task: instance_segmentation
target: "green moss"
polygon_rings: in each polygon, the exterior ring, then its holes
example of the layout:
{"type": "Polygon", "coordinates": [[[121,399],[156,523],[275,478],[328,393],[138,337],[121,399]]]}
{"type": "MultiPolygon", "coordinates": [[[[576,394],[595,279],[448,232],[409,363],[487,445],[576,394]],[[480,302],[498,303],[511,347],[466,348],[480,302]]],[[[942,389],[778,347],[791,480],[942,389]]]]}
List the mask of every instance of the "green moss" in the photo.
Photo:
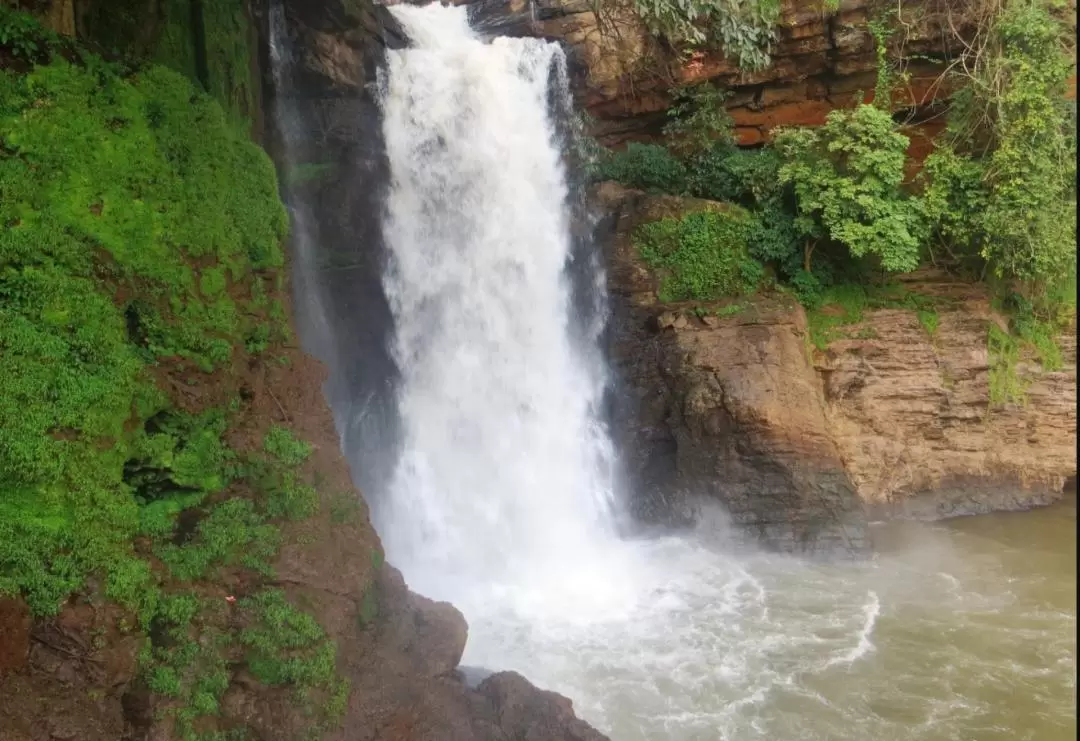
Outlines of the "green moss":
{"type": "Polygon", "coordinates": [[[172,428],[147,433],[144,422],[167,406],[167,397],[154,385],[148,366],[177,357],[207,371],[230,361],[249,321],[238,308],[244,292],[228,290],[230,282],[281,265],[285,220],[269,158],[227,126],[219,106],[174,72],[154,66],[125,78],[104,65],[77,66],[58,58],[23,75],[0,71],[0,219],[6,226],[0,238],[0,436],[0,591],[24,593],[35,612],[49,613],[93,571],[105,575],[108,593],[141,608],[150,596],[149,571],[131,552],[135,532],[163,532],[177,511],[222,488],[222,422],[173,423],[172,428]],[[153,469],[166,491],[132,475],[132,470],[153,469]]]}
{"type": "Polygon", "coordinates": [[[240,639],[247,652],[247,664],[253,675],[267,685],[292,686],[297,698],[315,722],[315,730],[330,730],[344,713],[349,688],[347,682],[339,678],[336,671],[336,645],[311,616],[291,605],[281,590],[267,589],[239,603],[249,616],[250,626],[241,632],[240,639]]]}

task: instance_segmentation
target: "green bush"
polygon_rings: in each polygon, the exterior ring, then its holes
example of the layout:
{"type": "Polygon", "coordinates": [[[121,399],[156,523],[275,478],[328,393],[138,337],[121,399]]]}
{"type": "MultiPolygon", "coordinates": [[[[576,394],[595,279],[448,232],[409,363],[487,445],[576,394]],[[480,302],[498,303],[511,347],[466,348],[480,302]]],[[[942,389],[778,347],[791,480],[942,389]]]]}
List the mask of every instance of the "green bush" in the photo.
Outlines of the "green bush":
{"type": "Polygon", "coordinates": [[[281,266],[285,220],[269,158],[226,125],[219,107],[180,76],[162,68],[148,68],[128,77],[84,53],[85,67],[57,58],[24,74],[0,70],[0,253],[0,457],[0,591],[24,594],[36,613],[50,613],[93,572],[105,576],[106,593],[141,611],[153,606],[152,574],[132,550],[132,537],[140,531],[164,534],[178,511],[222,487],[222,420],[147,432],[143,423],[169,404],[155,385],[146,365],[179,356],[207,369],[227,361],[242,338],[245,320],[236,303],[244,297],[234,286],[256,271],[281,266]]]}
{"type": "Polygon", "coordinates": [[[308,459],[312,451],[312,447],[309,443],[297,439],[287,428],[276,425],[272,425],[265,435],[263,446],[264,450],[277,461],[286,466],[293,467],[298,466],[308,459]]]}
{"type": "Polygon", "coordinates": [[[734,140],[732,130],[733,122],[724,105],[727,93],[709,82],[694,85],[679,87],[672,91],[673,101],[667,112],[668,121],[663,130],[663,134],[671,149],[684,159],[697,153],[707,151],[718,146],[732,147],[734,140]]]}
{"type": "Polygon", "coordinates": [[[630,187],[655,192],[679,194],[683,192],[686,182],[687,175],[685,166],[665,147],[650,144],[630,143],[623,152],[610,152],[601,157],[596,166],[597,180],[614,180],[630,187]]]}
{"type": "Polygon", "coordinates": [[[645,262],[662,275],[658,295],[661,301],[712,300],[727,296],[737,296],[754,292],[764,276],[762,266],[749,255],[746,242],[754,219],[741,208],[733,207],[728,211],[691,213],[679,218],[667,218],[642,225],[634,234],[635,242],[645,262]]]}
{"type": "Polygon", "coordinates": [[[896,272],[910,271],[917,267],[924,234],[921,202],[903,192],[905,153],[910,140],[898,132],[889,114],[873,106],[861,105],[852,110],[835,110],[828,115],[826,124],[819,128],[786,129],[776,132],[775,143],[785,161],[779,171],[779,181],[793,185],[798,208],[795,226],[804,243],[804,269],[810,271],[813,251],[820,241],[827,239],[846,246],[853,257],[876,256],[885,270],[896,272]]]}

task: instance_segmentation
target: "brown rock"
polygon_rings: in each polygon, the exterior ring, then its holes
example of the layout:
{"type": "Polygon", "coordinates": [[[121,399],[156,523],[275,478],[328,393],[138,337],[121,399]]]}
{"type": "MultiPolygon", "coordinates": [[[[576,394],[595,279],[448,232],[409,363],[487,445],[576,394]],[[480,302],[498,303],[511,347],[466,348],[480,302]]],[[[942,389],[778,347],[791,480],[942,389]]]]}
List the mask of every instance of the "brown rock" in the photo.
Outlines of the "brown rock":
{"type": "Polygon", "coordinates": [[[1027,388],[1025,405],[990,406],[986,333],[990,322],[1005,322],[991,312],[986,290],[929,271],[905,276],[909,290],[939,298],[939,327],[931,339],[912,309],[884,309],[870,312],[824,352],[810,352],[804,312],[787,297],[755,297],[742,312],[728,317],[711,313],[709,303],[692,306],[705,311],[702,322],[675,323],[690,305],[665,305],[656,301],[656,278],[645,269],[627,236],[637,224],[684,210],[721,207],[692,199],[658,198],[604,184],[596,201],[613,214],[613,232],[604,238],[613,311],[610,358],[622,382],[613,427],[629,467],[635,513],[644,521],[676,523],[694,520],[701,498],[721,501],[734,523],[776,549],[793,550],[864,549],[864,509],[873,517],[940,517],[1028,507],[1053,501],[1076,471],[1076,342],[1072,333],[1060,337],[1064,368],[1046,373],[1029,356],[1017,368],[1027,388]],[[668,328],[663,333],[649,331],[654,324],[668,328]]]}
{"type": "Polygon", "coordinates": [[[574,716],[572,704],[569,699],[552,692],[539,691],[520,675],[514,672],[501,672],[488,677],[479,685],[479,691],[493,702],[500,727],[515,741],[605,741],[605,737],[574,716]]]}
{"type": "Polygon", "coordinates": [[[24,600],[9,598],[0,598],[0,675],[6,672],[19,670],[25,666],[29,652],[32,622],[29,610],[24,600]]]}
{"type": "Polygon", "coordinates": [[[950,303],[937,310],[939,322],[935,337],[928,336],[912,310],[881,310],[869,312],[862,323],[847,333],[873,335],[874,339],[845,339],[832,342],[826,352],[815,353],[815,364],[824,379],[830,428],[851,477],[874,517],[905,516],[929,518],[1012,509],[1047,503],[1059,497],[1067,478],[1076,473],[1076,364],[1075,336],[1072,332],[1059,338],[1065,365],[1060,371],[1046,372],[1028,358],[1018,369],[1028,386],[1025,405],[991,406],[986,332],[993,317],[985,290],[981,286],[959,283],[931,270],[906,277],[911,290],[947,297],[950,303]]]}
{"type": "Polygon", "coordinates": [[[738,528],[781,550],[808,552],[841,550],[860,551],[865,547],[863,511],[828,431],[819,381],[805,351],[805,315],[790,298],[757,299],[746,311],[732,316],[706,315],[706,321],[677,324],[674,316],[684,316],[683,306],[665,306],[655,301],[655,276],[643,276],[640,260],[628,237],[637,224],[660,217],[700,209],[723,209],[723,205],[692,199],[647,196],[608,185],[600,197],[616,213],[615,232],[605,245],[613,310],[611,359],[622,382],[614,430],[630,469],[628,479],[634,483],[633,510],[644,521],[678,523],[695,519],[702,501],[720,501],[738,528]],[[671,329],[659,334],[649,333],[648,326],[657,319],[671,329]]]}

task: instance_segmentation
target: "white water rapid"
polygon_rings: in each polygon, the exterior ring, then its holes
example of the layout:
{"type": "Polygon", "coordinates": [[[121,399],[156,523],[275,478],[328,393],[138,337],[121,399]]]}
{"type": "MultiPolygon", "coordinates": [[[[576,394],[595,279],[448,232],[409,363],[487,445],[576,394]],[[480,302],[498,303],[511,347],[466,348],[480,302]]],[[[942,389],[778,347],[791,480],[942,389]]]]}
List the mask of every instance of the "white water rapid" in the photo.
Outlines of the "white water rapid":
{"type": "Polygon", "coordinates": [[[401,459],[375,517],[389,557],[416,591],[457,605],[471,624],[464,665],[520,671],[538,685],[571,696],[579,714],[618,741],[974,741],[1071,739],[1075,638],[1075,570],[1071,554],[1002,542],[995,535],[941,526],[915,526],[892,533],[893,546],[871,563],[823,565],[774,556],[724,553],[716,527],[691,535],[640,541],[621,540],[613,527],[612,450],[597,416],[605,371],[576,345],[567,264],[571,247],[567,185],[550,99],[566,95],[564,61],[558,46],[531,39],[482,40],[469,29],[464,8],[394,6],[413,47],[389,53],[383,83],[383,128],[391,172],[384,228],[390,260],[384,280],[395,323],[394,352],[402,373],[397,402],[402,422],[401,459]]]}

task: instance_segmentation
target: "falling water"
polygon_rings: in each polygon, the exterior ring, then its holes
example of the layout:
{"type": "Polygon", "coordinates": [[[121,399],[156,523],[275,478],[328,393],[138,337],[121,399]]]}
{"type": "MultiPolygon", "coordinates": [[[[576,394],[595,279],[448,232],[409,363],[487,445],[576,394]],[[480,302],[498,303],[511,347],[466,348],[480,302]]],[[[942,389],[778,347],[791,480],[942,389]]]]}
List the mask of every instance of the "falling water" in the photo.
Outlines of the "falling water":
{"type": "Polygon", "coordinates": [[[599,598],[597,584],[619,589],[619,571],[604,571],[611,564],[612,448],[597,415],[603,389],[603,369],[574,348],[567,264],[571,247],[567,182],[549,101],[549,89],[565,96],[565,62],[559,46],[537,40],[499,38],[484,44],[470,29],[463,8],[395,8],[416,46],[388,54],[383,129],[392,172],[384,230],[391,260],[385,283],[395,322],[395,352],[401,371],[399,408],[403,422],[403,452],[392,487],[391,505],[379,522],[387,549],[422,592],[459,601],[475,598],[474,587],[521,601],[521,609],[538,610],[556,595],[577,601],[599,598]]]}
{"type": "Polygon", "coordinates": [[[1067,539],[1076,511],[1030,518],[1030,545],[1002,543],[980,523],[965,528],[920,525],[885,532],[896,544],[861,564],[813,564],[776,556],[726,551],[716,528],[680,536],[627,542],[616,534],[611,445],[598,416],[605,378],[595,350],[596,330],[575,311],[568,268],[572,255],[567,186],[553,104],[565,98],[565,63],[558,47],[538,40],[497,38],[488,43],[471,32],[462,7],[393,7],[414,45],[388,54],[383,84],[383,130],[391,177],[383,225],[390,261],[384,281],[394,320],[393,352],[401,373],[396,402],[402,425],[400,456],[374,514],[389,555],[415,590],[460,606],[470,623],[466,664],[522,671],[538,684],[571,696],[579,713],[619,741],[833,741],[876,738],[900,741],[1051,740],[1070,738],[1075,731],[1075,567],[1067,539]]]}

